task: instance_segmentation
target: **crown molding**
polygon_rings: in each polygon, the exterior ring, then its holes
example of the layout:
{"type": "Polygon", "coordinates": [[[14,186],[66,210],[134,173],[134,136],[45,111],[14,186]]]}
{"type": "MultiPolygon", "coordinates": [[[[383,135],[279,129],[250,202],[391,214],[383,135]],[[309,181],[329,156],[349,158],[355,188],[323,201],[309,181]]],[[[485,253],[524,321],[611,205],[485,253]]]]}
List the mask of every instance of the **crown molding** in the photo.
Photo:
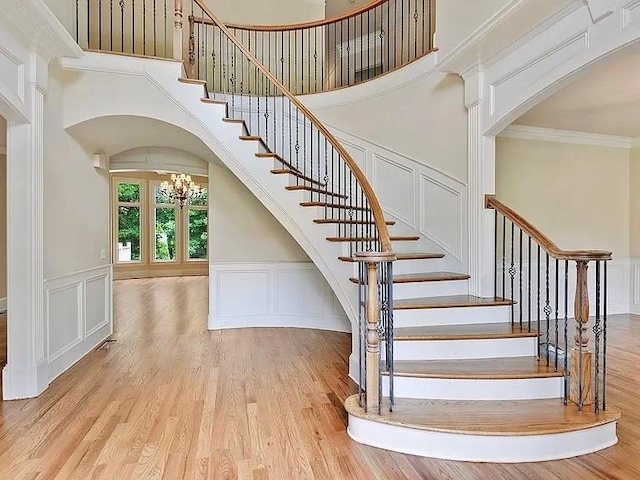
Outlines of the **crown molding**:
{"type": "Polygon", "coordinates": [[[640,146],[640,137],[630,137],[600,134],[585,132],[516,125],[511,125],[498,134],[498,137],[554,142],[614,148],[621,148],[628,149],[640,146]]]}

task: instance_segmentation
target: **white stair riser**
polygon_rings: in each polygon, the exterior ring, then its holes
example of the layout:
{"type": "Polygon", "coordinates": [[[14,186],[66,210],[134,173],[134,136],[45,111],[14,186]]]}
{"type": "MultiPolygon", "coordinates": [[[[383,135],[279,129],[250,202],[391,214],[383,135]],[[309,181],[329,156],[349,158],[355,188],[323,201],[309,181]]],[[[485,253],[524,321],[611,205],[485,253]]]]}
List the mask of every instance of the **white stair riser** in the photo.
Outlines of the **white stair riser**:
{"type": "Polygon", "coordinates": [[[534,356],[537,352],[537,337],[524,337],[522,338],[485,339],[461,340],[410,340],[394,341],[394,360],[440,360],[473,359],[504,357],[511,357],[534,356]]]}
{"type": "MultiPolygon", "coordinates": [[[[527,379],[488,379],[484,380],[403,377],[396,375],[394,379],[394,396],[402,398],[433,399],[450,400],[525,400],[551,398],[559,398],[563,396],[564,377],[537,378],[527,379]]],[[[383,394],[388,396],[388,377],[383,375],[383,394]]]]}
{"type": "Polygon", "coordinates": [[[485,306],[483,307],[466,307],[444,308],[418,309],[410,309],[394,310],[394,326],[399,327],[431,326],[438,325],[469,324],[486,323],[500,323],[510,321],[510,306],[485,306]]]}
{"type": "Polygon", "coordinates": [[[400,299],[435,296],[460,295],[468,295],[468,280],[461,280],[459,281],[441,281],[410,283],[394,283],[393,294],[395,299],[400,299]]]}
{"type": "Polygon", "coordinates": [[[579,431],[546,435],[516,435],[494,436],[471,435],[436,432],[382,423],[349,415],[348,435],[356,442],[375,447],[407,454],[458,461],[513,463],[543,461],[569,458],[594,452],[614,445],[618,442],[615,422],[579,431]]]}
{"type": "MultiPolygon", "coordinates": [[[[393,268],[394,274],[399,274],[420,273],[441,271],[445,270],[443,266],[443,259],[434,259],[410,260],[400,260],[393,263],[393,268]]],[[[393,232],[393,227],[391,227],[391,228],[393,232]]],[[[412,249],[416,251],[416,248],[412,249]]]]}

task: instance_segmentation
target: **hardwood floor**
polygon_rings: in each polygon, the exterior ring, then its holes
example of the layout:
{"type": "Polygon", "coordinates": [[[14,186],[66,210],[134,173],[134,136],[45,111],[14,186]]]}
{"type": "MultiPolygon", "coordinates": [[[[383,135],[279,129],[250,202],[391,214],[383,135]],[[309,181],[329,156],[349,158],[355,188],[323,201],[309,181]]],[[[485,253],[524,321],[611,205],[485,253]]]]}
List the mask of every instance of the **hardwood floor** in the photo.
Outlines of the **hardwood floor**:
{"type": "Polygon", "coordinates": [[[640,479],[640,371],[635,367],[640,361],[640,317],[617,316],[610,319],[609,346],[610,402],[622,408],[618,445],[598,453],[574,459],[533,464],[470,464],[413,457],[362,446],[350,440],[345,431],[346,417],[342,402],[355,388],[346,375],[350,341],[348,334],[298,329],[254,329],[207,332],[207,278],[187,277],[119,281],[114,284],[115,333],[111,340],[59,378],[39,399],[0,403],[0,480],[98,479],[117,480],[162,479],[173,480],[220,479],[326,479],[330,480],[373,479],[565,479],[640,479]]]}

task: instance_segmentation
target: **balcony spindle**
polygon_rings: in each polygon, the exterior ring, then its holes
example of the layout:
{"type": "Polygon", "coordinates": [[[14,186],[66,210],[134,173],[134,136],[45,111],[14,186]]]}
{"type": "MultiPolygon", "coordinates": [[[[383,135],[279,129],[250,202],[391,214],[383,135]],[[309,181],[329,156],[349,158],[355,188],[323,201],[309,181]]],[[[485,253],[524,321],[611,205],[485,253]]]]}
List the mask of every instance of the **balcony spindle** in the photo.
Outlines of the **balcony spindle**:
{"type": "Polygon", "coordinates": [[[592,371],[592,354],[588,349],[588,345],[589,339],[587,329],[589,318],[588,270],[588,261],[577,261],[577,270],[576,289],[574,307],[574,312],[576,324],[576,331],[574,339],[575,344],[571,352],[571,362],[570,371],[572,372],[570,380],[570,400],[577,404],[580,409],[586,405],[591,405],[592,389],[592,383],[591,379],[592,371]]]}

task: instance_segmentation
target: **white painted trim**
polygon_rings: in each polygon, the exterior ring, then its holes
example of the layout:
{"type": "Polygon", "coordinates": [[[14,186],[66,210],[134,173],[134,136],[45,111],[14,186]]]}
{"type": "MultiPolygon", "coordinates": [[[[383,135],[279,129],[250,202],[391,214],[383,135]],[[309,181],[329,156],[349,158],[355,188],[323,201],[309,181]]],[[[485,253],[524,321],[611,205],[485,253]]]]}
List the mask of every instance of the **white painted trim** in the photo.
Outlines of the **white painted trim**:
{"type": "Polygon", "coordinates": [[[510,138],[539,141],[585,145],[603,147],[628,149],[632,148],[640,142],[639,138],[612,135],[598,134],[586,132],[575,131],[518,125],[510,125],[501,132],[498,137],[510,138]]]}
{"type": "Polygon", "coordinates": [[[309,262],[235,263],[215,262],[209,264],[209,329],[272,327],[305,328],[347,332],[351,333],[351,325],[333,292],[315,265],[309,262]]]}
{"type": "Polygon", "coordinates": [[[113,333],[112,290],[113,267],[109,264],[58,276],[45,280],[45,319],[47,327],[47,370],[49,374],[48,382],[52,381],[89,353],[113,333]],[[56,323],[70,320],[66,317],[56,317],[57,312],[52,309],[52,299],[57,293],[73,291],[75,295],[75,335],[55,351],[51,351],[51,338],[54,333],[59,334],[62,326],[56,323]],[[89,297],[87,285],[95,281],[100,281],[104,286],[104,297],[93,299],[89,297]],[[101,317],[96,319],[89,318],[88,313],[91,303],[94,299],[104,303],[104,310],[100,312],[101,317]],[[90,322],[96,323],[90,326],[90,322]]]}
{"type": "Polygon", "coordinates": [[[630,266],[629,270],[630,274],[629,286],[630,284],[629,301],[629,311],[633,314],[640,315],[640,258],[632,258],[629,260],[630,266]]]}
{"type": "Polygon", "coordinates": [[[6,297],[4,298],[0,298],[0,313],[2,313],[6,312],[7,308],[7,299],[6,297]]]}
{"type": "Polygon", "coordinates": [[[618,441],[615,422],[584,430],[550,435],[490,436],[455,434],[416,429],[383,423],[357,417],[350,414],[348,428],[349,437],[359,443],[392,451],[413,455],[459,461],[514,463],[554,460],[573,457],[590,453],[615,445],[618,441]]]}

